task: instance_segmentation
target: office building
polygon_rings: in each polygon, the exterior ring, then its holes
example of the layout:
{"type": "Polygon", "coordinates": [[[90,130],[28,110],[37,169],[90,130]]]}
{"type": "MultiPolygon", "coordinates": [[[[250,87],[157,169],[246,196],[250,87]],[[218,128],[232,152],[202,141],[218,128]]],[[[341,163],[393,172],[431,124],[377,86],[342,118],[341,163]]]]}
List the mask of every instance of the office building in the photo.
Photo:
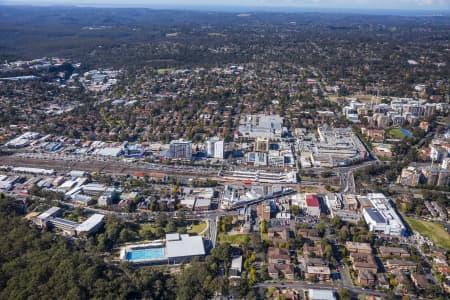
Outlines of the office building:
{"type": "Polygon", "coordinates": [[[367,196],[373,207],[363,209],[363,216],[365,220],[369,227],[370,231],[381,233],[387,235],[398,236],[402,236],[406,234],[406,228],[401,219],[390,202],[390,200],[380,193],[372,193],[367,196]]]}
{"type": "Polygon", "coordinates": [[[169,151],[169,157],[173,159],[181,159],[190,160],[192,156],[192,144],[190,141],[178,140],[173,140],[175,141],[171,141],[169,151]]]}
{"type": "Polygon", "coordinates": [[[212,137],[206,142],[206,146],[207,156],[211,158],[215,158],[222,159],[224,158],[224,141],[219,139],[219,137],[212,137]]]}

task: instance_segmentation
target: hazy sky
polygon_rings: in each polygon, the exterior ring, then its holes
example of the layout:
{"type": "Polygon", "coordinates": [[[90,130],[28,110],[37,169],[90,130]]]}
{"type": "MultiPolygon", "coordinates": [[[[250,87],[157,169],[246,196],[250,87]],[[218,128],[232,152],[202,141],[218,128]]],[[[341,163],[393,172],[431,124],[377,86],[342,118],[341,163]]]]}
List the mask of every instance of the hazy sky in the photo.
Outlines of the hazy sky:
{"type": "Polygon", "coordinates": [[[125,1],[121,0],[0,0],[0,3],[11,4],[43,4],[88,5],[114,6],[118,5],[123,6],[140,6],[151,7],[152,5],[159,6],[234,6],[259,7],[291,7],[338,8],[373,9],[398,9],[421,10],[437,10],[441,9],[446,10],[450,10],[450,0],[129,0],[125,1]]]}

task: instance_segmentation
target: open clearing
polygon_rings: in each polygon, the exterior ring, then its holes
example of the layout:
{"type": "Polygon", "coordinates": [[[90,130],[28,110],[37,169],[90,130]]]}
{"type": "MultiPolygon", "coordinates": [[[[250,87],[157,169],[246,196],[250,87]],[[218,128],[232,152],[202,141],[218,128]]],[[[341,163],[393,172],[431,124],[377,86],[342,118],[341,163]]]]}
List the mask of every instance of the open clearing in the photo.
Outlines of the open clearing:
{"type": "Polygon", "coordinates": [[[225,243],[227,242],[231,244],[232,245],[243,245],[245,242],[248,236],[247,234],[240,234],[228,235],[224,235],[222,232],[219,236],[220,240],[220,242],[225,243]]]}
{"type": "Polygon", "coordinates": [[[393,137],[399,139],[405,139],[407,136],[398,128],[394,128],[389,130],[389,134],[393,137]]]}
{"type": "Polygon", "coordinates": [[[198,224],[193,225],[190,227],[192,228],[187,231],[190,234],[198,234],[202,233],[205,229],[206,228],[206,224],[205,222],[201,222],[198,224]]]}
{"type": "Polygon", "coordinates": [[[442,225],[435,223],[421,220],[413,218],[406,217],[405,219],[413,230],[418,232],[423,235],[431,239],[437,246],[450,250],[450,236],[447,232],[442,225]]]}

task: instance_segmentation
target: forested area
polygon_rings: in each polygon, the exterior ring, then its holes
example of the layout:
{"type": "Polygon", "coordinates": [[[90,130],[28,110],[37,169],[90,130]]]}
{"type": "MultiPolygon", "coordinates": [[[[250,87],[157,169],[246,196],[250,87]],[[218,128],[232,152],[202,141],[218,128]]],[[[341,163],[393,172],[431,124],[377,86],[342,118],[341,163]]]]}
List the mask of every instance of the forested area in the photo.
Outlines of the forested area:
{"type": "MultiPolygon", "coordinates": [[[[19,206],[15,205],[12,199],[0,194],[0,299],[204,299],[212,296],[215,290],[228,290],[228,283],[227,279],[218,279],[219,266],[230,265],[229,251],[231,247],[227,244],[216,248],[205,262],[194,261],[191,266],[182,266],[183,271],[176,275],[169,275],[154,267],[146,267],[134,268],[127,264],[116,265],[104,262],[95,251],[90,248],[85,249],[81,247],[81,241],[68,240],[60,236],[56,236],[50,232],[42,232],[24,218],[24,212],[19,206]]],[[[248,292],[244,284],[242,293],[248,292]]]]}

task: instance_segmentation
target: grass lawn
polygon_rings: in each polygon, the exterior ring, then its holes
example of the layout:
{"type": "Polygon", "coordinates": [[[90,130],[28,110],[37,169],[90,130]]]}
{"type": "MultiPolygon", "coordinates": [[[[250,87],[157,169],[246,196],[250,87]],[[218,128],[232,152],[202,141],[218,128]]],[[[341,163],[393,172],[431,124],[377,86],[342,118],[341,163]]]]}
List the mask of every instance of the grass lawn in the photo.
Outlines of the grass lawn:
{"type": "Polygon", "coordinates": [[[160,68],[162,69],[158,69],[157,72],[160,75],[165,74],[169,74],[174,72],[174,69],[170,68],[160,68]]]}
{"type": "MultiPolygon", "coordinates": [[[[157,230],[157,226],[156,225],[148,224],[140,224],[139,236],[143,238],[146,237],[146,232],[151,232],[152,234],[156,234],[157,230]]],[[[187,231],[187,233],[192,234],[199,234],[206,228],[207,224],[204,222],[200,222],[197,224],[193,224],[191,225],[191,229],[187,231]]],[[[181,228],[180,226],[177,230],[183,229],[186,227],[181,228]]]]}
{"type": "Polygon", "coordinates": [[[389,130],[389,134],[393,137],[399,139],[405,139],[407,137],[404,133],[403,134],[399,128],[394,128],[389,130]]]}
{"type": "Polygon", "coordinates": [[[245,240],[246,240],[248,235],[246,234],[227,235],[224,235],[222,232],[219,236],[220,242],[224,243],[227,242],[233,245],[240,245],[244,244],[245,240]]]}
{"type": "Polygon", "coordinates": [[[418,232],[423,235],[431,239],[437,246],[450,250],[450,236],[442,225],[436,223],[424,221],[418,219],[406,217],[405,219],[413,230],[418,232]]]}
{"type": "Polygon", "coordinates": [[[206,228],[207,224],[205,222],[201,222],[198,224],[192,225],[190,230],[186,231],[190,234],[199,234],[206,228]]]}
{"type": "MultiPolygon", "coordinates": [[[[303,186],[299,188],[299,192],[304,193],[320,193],[320,189],[316,187],[312,186],[304,186],[303,188],[303,186]]],[[[311,179],[314,180],[316,179],[311,179]]]]}

